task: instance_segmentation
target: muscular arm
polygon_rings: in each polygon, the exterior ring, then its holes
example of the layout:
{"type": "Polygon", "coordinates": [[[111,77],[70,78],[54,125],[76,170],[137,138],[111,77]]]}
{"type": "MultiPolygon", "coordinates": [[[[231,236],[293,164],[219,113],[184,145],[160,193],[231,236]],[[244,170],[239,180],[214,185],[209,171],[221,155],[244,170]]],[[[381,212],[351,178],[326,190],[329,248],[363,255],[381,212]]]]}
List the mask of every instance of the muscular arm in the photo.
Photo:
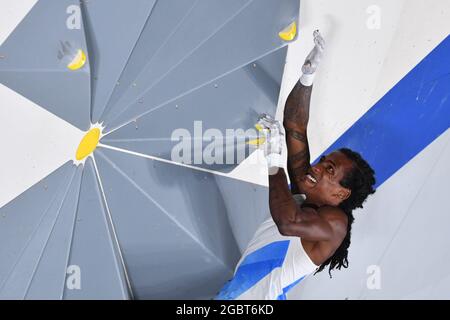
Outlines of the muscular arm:
{"type": "Polygon", "coordinates": [[[330,240],[338,236],[342,237],[346,232],[346,225],[342,214],[339,209],[330,207],[322,208],[317,211],[310,208],[300,208],[296,203],[288,187],[286,175],[282,168],[274,175],[269,176],[269,204],[272,217],[282,235],[289,236],[297,236],[309,241],[325,241],[330,240]]]}
{"type": "Polygon", "coordinates": [[[313,80],[324,50],[325,43],[319,31],[315,30],[313,33],[314,41],[314,47],[306,58],[302,68],[302,75],[288,97],[285,106],[283,123],[286,133],[286,139],[288,154],[288,171],[291,183],[293,193],[299,193],[298,182],[299,178],[305,175],[310,166],[310,156],[307,138],[307,126],[309,119],[309,111],[313,80]]]}
{"type": "Polygon", "coordinates": [[[291,180],[292,190],[289,189],[285,172],[281,168],[274,174],[269,176],[269,203],[271,214],[281,234],[289,236],[298,236],[307,240],[314,241],[330,240],[338,234],[346,232],[344,220],[346,216],[338,208],[322,207],[317,210],[298,207],[291,193],[298,193],[301,180],[310,168],[310,155],[307,137],[307,127],[309,119],[309,112],[313,78],[324,49],[324,42],[318,30],[313,33],[315,46],[306,59],[302,67],[302,76],[290,93],[285,105],[283,125],[285,129],[288,154],[288,172],[291,180]]]}
{"type": "Polygon", "coordinates": [[[305,175],[310,166],[310,156],[309,147],[307,139],[307,126],[309,119],[309,111],[312,86],[303,86],[299,80],[292,90],[285,104],[283,125],[286,131],[286,140],[288,155],[288,160],[287,167],[289,176],[291,183],[291,193],[299,193],[298,183],[298,179],[305,175]]]}

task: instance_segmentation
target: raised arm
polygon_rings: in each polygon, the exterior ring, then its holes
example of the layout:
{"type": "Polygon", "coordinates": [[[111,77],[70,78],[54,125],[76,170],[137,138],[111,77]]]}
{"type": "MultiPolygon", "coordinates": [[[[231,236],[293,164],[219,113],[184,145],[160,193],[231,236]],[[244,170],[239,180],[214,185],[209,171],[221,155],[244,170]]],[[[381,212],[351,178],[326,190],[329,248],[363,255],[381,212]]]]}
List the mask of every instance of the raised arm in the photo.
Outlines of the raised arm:
{"type": "Polygon", "coordinates": [[[291,193],[299,193],[298,180],[305,175],[310,166],[310,155],[307,137],[307,127],[309,119],[309,112],[312,89],[312,83],[316,71],[324,50],[324,42],[317,29],[314,33],[314,41],[315,45],[313,49],[307,57],[302,68],[302,75],[299,80],[290,93],[285,104],[283,125],[286,132],[286,140],[288,155],[287,169],[291,183],[291,193]]]}
{"type": "Polygon", "coordinates": [[[299,80],[291,92],[285,104],[283,125],[286,132],[286,142],[288,154],[287,164],[287,168],[291,184],[291,193],[299,193],[298,185],[298,179],[304,176],[309,168],[310,164],[310,155],[307,137],[307,126],[309,118],[309,109],[312,86],[304,86],[299,80]]]}
{"type": "MultiPolygon", "coordinates": [[[[334,212],[335,208],[326,207],[315,210],[311,208],[300,208],[294,199],[288,185],[286,175],[281,162],[281,147],[284,137],[281,123],[268,115],[263,115],[259,118],[257,128],[266,135],[266,142],[264,150],[267,162],[269,175],[269,204],[271,215],[281,234],[289,236],[298,236],[311,241],[331,240],[338,230],[342,230],[342,217],[339,211],[334,212]]],[[[319,33],[315,30],[314,35],[315,47],[308,56],[302,68],[303,74],[299,81],[288,97],[285,108],[283,125],[285,129],[290,169],[292,176],[291,181],[295,188],[297,181],[307,173],[310,158],[306,132],[309,116],[309,106],[312,88],[312,80],[323,50],[323,41],[319,33]]]]}

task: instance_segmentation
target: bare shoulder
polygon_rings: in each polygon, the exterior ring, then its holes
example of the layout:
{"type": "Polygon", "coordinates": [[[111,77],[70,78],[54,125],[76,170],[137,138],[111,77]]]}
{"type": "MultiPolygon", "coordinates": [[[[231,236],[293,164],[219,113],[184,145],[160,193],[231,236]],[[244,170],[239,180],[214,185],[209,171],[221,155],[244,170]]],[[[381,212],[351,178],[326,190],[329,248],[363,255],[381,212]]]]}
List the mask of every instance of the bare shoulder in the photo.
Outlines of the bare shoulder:
{"type": "Polygon", "coordinates": [[[327,206],[325,206],[318,209],[318,213],[321,217],[322,218],[327,221],[334,230],[337,233],[341,234],[346,234],[347,232],[348,217],[347,216],[343,210],[337,207],[327,206]]]}

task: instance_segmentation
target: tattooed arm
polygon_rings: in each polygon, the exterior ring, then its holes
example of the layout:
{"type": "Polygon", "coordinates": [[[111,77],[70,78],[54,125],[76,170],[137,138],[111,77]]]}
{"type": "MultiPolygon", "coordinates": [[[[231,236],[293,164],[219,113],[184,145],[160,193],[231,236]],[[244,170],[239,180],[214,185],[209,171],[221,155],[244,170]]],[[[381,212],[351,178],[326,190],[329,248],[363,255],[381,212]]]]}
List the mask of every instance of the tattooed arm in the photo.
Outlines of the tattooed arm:
{"type": "Polygon", "coordinates": [[[285,105],[283,126],[284,126],[286,133],[286,140],[288,155],[288,160],[287,167],[289,176],[291,183],[291,193],[300,193],[297,184],[299,179],[305,175],[310,166],[310,156],[309,147],[307,139],[307,126],[309,118],[309,113],[310,99],[312,90],[312,86],[303,86],[299,80],[288,97],[285,105]]]}
{"type": "Polygon", "coordinates": [[[309,111],[313,80],[324,50],[325,42],[317,29],[313,34],[315,46],[306,58],[302,68],[302,75],[288,97],[285,106],[283,123],[286,133],[286,139],[288,154],[288,172],[291,182],[291,189],[292,193],[299,193],[298,183],[298,179],[305,175],[310,166],[310,156],[307,138],[307,127],[309,119],[309,111]]]}
{"type": "Polygon", "coordinates": [[[316,209],[299,207],[291,194],[300,192],[298,186],[301,178],[305,175],[310,167],[310,156],[307,138],[307,127],[309,119],[309,111],[312,88],[312,81],[324,48],[324,42],[317,29],[314,33],[315,46],[306,59],[302,69],[303,74],[289,95],[285,105],[283,125],[285,129],[288,154],[288,171],[291,181],[291,192],[288,187],[285,171],[281,168],[274,174],[269,176],[269,204],[272,217],[282,235],[289,236],[298,236],[307,240],[314,241],[329,240],[337,236],[346,234],[346,224],[342,224],[342,213],[336,208],[326,206],[316,209]]]}

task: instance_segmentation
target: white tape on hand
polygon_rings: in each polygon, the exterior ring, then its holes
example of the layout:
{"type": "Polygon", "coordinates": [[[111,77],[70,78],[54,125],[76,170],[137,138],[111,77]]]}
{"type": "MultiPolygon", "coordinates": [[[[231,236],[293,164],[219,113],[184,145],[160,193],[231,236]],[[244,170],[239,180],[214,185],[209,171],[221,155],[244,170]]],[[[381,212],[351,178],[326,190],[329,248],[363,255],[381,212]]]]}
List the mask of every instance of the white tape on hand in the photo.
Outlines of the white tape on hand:
{"type": "Polygon", "coordinates": [[[315,75],[315,73],[311,73],[313,74],[302,74],[300,78],[300,81],[302,85],[307,86],[311,86],[313,83],[315,75]]]}

